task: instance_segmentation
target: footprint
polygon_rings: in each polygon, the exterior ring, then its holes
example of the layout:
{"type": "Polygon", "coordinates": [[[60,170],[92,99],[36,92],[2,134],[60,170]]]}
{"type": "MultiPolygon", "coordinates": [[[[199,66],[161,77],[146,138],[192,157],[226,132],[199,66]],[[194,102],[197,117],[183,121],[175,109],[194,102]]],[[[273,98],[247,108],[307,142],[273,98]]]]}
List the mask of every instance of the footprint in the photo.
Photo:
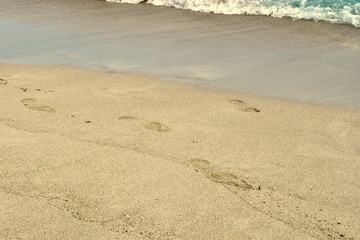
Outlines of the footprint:
{"type": "Polygon", "coordinates": [[[7,85],[7,80],[0,78],[0,85],[7,85]]]}
{"type": "Polygon", "coordinates": [[[170,128],[158,122],[150,121],[130,116],[121,116],[123,117],[118,117],[119,120],[134,121],[141,123],[141,125],[147,129],[162,132],[170,132],[171,130],[170,128]]]}
{"type": "Polygon", "coordinates": [[[227,100],[234,105],[240,110],[244,112],[255,112],[257,113],[261,111],[253,107],[249,106],[243,101],[239,99],[229,99],[231,100],[227,100]]]}
{"type": "Polygon", "coordinates": [[[21,101],[28,109],[38,111],[43,111],[53,113],[56,111],[54,109],[48,106],[42,105],[40,105],[36,104],[36,100],[32,98],[24,98],[26,99],[22,99],[21,101]]]}
{"type": "Polygon", "coordinates": [[[254,190],[254,188],[248,183],[244,180],[240,179],[235,175],[230,173],[224,172],[221,171],[215,168],[210,166],[210,162],[206,160],[196,158],[194,159],[189,160],[190,164],[194,167],[196,171],[199,171],[203,173],[205,177],[209,179],[210,181],[218,183],[229,186],[233,186],[245,190],[254,190]]]}

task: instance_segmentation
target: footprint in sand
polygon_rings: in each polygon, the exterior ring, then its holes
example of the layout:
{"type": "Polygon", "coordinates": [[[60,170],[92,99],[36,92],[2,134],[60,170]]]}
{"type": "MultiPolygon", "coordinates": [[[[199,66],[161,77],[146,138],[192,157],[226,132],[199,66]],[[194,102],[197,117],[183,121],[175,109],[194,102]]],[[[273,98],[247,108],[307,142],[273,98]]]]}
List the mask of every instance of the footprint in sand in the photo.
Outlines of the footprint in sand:
{"type": "Polygon", "coordinates": [[[238,109],[244,112],[253,112],[257,113],[261,111],[257,109],[248,105],[243,101],[239,99],[229,99],[231,100],[227,100],[232,104],[235,105],[238,109]]]}
{"type": "Polygon", "coordinates": [[[244,180],[240,179],[235,175],[230,173],[223,172],[215,168],[210,166],[210,162],[206,160],[197,158],[189,160],[190,164],[195,168],[195,170],[200,172],[208,179],[213,182],[214,182],[229,186],[233,186],[245,190],[254,190],[254,188],[248,183],[244,180]]]}
{"type": "Polygon", "coordinates": [[[30,98],[24,98],[26,99],[22,99],[21,101],[28,109],[37,111],[41,111],[53,113],[56,111],[54,109],[48,106],[42,105],[40,105],[36,104],[36,99],[30,98]]]}
{"type": "Polygon", "coordinates": [[[7,80],[0,78],[0,85],[7,85],[7,80]]]}
{"type": "Polygon", "coordinates": [[[127,116],[121,116],[123,117],[118,117],[119,120],[132,121],[140,123],[141,125],[147,129],[162,132],[170,132],[171,130],[170,128],[158,122],[148,121],[149,120],[140,119],[135,117],[127,116]]]}

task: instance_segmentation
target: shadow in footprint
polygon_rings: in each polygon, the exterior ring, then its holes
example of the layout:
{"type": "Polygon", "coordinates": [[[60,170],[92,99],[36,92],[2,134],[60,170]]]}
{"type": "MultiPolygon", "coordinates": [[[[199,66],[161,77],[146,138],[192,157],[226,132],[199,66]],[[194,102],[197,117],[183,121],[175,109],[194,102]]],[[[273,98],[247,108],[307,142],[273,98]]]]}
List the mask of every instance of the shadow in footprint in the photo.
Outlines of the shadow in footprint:
{"type": "Polygon", "coordinates": [[[0,85],[7,85],[7,80],[0,78],[0,85]]]}
{"type": "Polygon", "coordinates": [[[24,92],[33,91],[37,92],[50,93],[54,92],[55,91],[49,90],[44,90],[37,88],[32,89],[23,87],[16,87],[14,88],[19,89],[24,92]]]}
{"type": "Polygon", "coordinates": [[[189,160],[190,164],[194,167],[196,171],[202,172],[206,178],[213,182],[214,182],[229,186],[233,186],[245,190],[254,190],[254,188],[248,183],[246,181],[239,178],[235,175],[230,173],[220,171],[214,167],[211,167],[210,162],[206,160],[197,158],[189,160]]]}
{"type": "Polygon", "coordinates": [[[36,111],[41,111],[53,113],[56,111],[54,109],[48,106],[42,105],[40,105],[36,104],[36,99],[30,98],[24,98],[26,99],[22,99],[21,101],[28,109],[36,111]]]}
{"type": "Polygon", "coordinates": [[[261,111],[257,109],[248,105],[243,101],[239,99],[231,99],[227,101],[229,101],[229,102],[235,106],[237,106],[235,107],[241,111],[246,112],[253,112],[257,113],[261,111]]]}
{"type": "Polygon", "coordinates": [[[144,128],[155,131],[162,132],[170,132],[171,130],[170,128],[158,122],[150,121],[130,116],[121,116],[123,117],[118,117],[119,121],[120,120],[132,121],[140,123],[144,128]]]}
{"type": "Polygon", "coordinates": [[[26,88],[24,88],[14,87],[21,90],[24,92],[27,92],[28,89],[26,88]]]}

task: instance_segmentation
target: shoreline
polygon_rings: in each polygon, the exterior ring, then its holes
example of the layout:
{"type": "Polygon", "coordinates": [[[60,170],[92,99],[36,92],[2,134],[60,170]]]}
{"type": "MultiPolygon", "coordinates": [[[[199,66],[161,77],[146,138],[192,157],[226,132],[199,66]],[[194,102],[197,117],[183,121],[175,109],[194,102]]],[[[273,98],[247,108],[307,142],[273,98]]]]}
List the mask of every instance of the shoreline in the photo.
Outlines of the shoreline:
{"type": "MultiPolygon", "coordinates": [[[[279,6],[273,5],[271,10],[269,9],[263,10],[268,6],[262,6],[260,2],[256,9],[249,8],[249,4],[247,7],[242,4],[230,6],[228,4],[224,4],[224,2],[218,2],[214,4],[199,3],[196,4],[187,2],[182,4],[178,2],[173,4],[159,1],[152,3],[148,1],[137,3],[122,3],[116,0],[104,0],[109,3],[128,4],[148,4],[159,7],[167,7],[185,10],[189,10],[195,12],[209,13],[214,14],[233,15],[256,16],[262,16],[276,18],[289,18],[293,20],[308,20],[316,22],[320,21],[332,24],[339,24],[352,26],[356,28],[360,28],[360,22],[359,15],[352,15],[352,12],[347,9],[352,8],[348,6],[342,6],[351,15],[344,19],[332,18],[325,15],[334,15],[339,14],[339,9],[332,9],[329,7],[327,14],[325,14],[317,9],[318,11],[316,16],[304,16],[304,13],[306,13],[306,8],[293,8],[293,6],[286,5],[288,12],[283,12],[279,13],[278,10],[279,6]],[[300,10],[303,16],[299,16],[299,13],[295,14],[293,10],[300,10]]],[[[284,6],[279,7],[284,9],[284,6]]],[[[312,8],[309,5],[308,8],[312,8]]],[[[353,11],[357,11],[354,8],[353,11]]],[[[322,9],[323,11],[326,9],[322,9]]]]}
{"type": "Polygon", "coordinates": [[[2,3],[5,10],[0,16],[0,23],[4,28],[4,36],[0,41],[2,56],[1,61],[28,64],[59,64],[98,69],[113,72],[138,72],[201,87],[228,90],[256,95],[289,99],[348,107],[349,108],[360,109],[360,85],[356,76],[360,75],[360,67],[357,61],[360,57],[360,30],[345,26],[335,26],[331,24],[268,18],[255,16],[231,16],[200,13],[177,9],[147,5],[127,5],[85,0],[75,2],[67,0],[59,1],[55,4],[47,1],[23,5],[24,0],[16,0],[10,4],[2,3]],[[52,12],[45,12],[40,9],[51,8],[52,12]],[[26,39],[25,45],[21,39],[26,39]]]}
{"type": "Polygon", "coordinates": [[[358,185],[360,148],[357,141],[360,137],[360,112],[330,107],[305,104],[195,88],[165,81],[139,74],[108,74],[96,71],[64,66],[37,66],[10,64],[0,64],[0,93],[2,97],[0,104],[0,132],[4,137],[0,139],[1,179],[0,236],[30,239],[100,239],[248,239],[316,239],[320,238],[355,239],[360,234],[358,221],[360,193],[358,185]]]}

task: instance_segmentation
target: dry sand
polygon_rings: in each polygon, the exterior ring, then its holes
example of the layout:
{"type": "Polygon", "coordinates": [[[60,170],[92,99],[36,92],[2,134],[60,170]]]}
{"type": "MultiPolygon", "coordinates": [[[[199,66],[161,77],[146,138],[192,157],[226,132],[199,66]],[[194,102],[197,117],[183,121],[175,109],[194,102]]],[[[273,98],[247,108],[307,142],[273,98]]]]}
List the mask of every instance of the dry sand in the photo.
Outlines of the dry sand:
{"type": "Polygon", "coordinates": [[[310,105],[193,88],[135,74],[111,74],[60,66],[28,66],[0,64],[0,239],[237,239],[359,239],[360,233],[360,112],[317,105],[310,105]]]}

